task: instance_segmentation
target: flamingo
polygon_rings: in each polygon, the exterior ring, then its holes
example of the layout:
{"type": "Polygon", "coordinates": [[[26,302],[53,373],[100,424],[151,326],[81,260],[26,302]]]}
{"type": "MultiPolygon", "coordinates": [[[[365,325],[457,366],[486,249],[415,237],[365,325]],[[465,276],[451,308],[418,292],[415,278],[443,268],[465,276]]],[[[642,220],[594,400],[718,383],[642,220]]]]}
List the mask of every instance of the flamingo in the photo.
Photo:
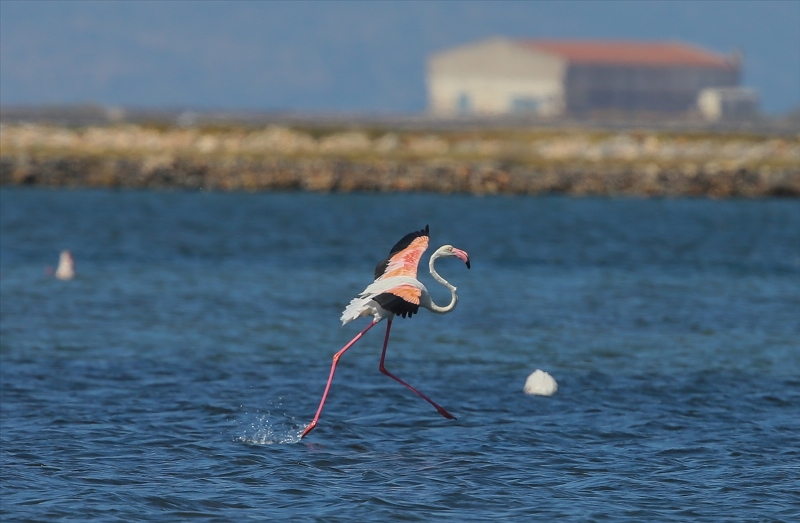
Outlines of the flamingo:
{"type": "Polygon", "coordinates": [[[340,319],[344,325],[361,317],[372,316],[372,322],[334,355],[329,377],[322,398],[315,416],[301,435],[301,439],[316,427],[329,391],[339,359],[349,349],[368,331],[382,320],[387,319],[387,327],[379,367],[380,372],[400,383],[428,402],[445,418],[455,420],[455,417],[421,392],[387,370],[384,365],[385,356],[392,323],[394,316],[409,317],[418,312],[420,306],[438,314],[444,314],[453,310],[457,304],[458,298],[455,287],[439,275],[434,266],[435,261],[442,257],[458,257],[470,268],[470,261],[467,253],[450,245],[445,245],[436,250],[430,258],[429,269],[434,279],[450,291],[452,297],[448,305],[440,306],[433,302],[426,288],[417,278],[417,266],[429,242],[429,228],[427,224],[425,229],[407,234],[391,248],[388,258],[379,263],[375,270],[375,280],[345,307],[340,319]]]}

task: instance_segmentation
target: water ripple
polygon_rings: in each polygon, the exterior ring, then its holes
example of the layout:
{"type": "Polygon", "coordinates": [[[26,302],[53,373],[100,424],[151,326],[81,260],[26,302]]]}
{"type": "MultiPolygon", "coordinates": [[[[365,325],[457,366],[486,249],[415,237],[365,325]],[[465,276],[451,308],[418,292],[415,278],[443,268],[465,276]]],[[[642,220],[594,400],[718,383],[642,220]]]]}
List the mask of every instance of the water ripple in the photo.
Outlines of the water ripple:
{"type": "Polygon", "coordinates": [[[798,513],[800,402],[800,265],[796,264],[800,210],[793,201],[593,200],[354,195],[154,193],[0,190],[0,260],[0,504],[4,521],[314,520],[319,521],[609,520],[620,521],[794,521],[798,513]],[[445,420],[411,392],[377,372],[382,336],[371,333],[342,358],[320,423],[306,440],[298,437],[316,410],[334,354],[358,329],[338,326],[337,315],[391,245],[391,230],[404,235],[409,214],[430,222],[436,241],[465,247],[475,260],[471,271],[443,262],[441,271],[459,286],[459,309],[448,316],[423,315],[394,324],[386,365],[457,415],[458,421],[445,420]],[[66,246],[77,256],[78,278],[68,283],[45,278],[43,269],[66,246]],[[560,388],[551,398],[523,394],[526,377],[538,367],[554,375],[560,388]]]}

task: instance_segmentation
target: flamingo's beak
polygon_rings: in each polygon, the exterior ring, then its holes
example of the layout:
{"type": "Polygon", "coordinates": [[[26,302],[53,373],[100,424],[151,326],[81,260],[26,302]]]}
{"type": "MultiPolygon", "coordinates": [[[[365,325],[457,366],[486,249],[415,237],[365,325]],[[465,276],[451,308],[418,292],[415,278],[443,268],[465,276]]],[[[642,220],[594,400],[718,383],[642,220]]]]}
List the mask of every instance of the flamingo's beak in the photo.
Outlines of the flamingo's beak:
{"type": "Polygon", "coordinates": [[[470,263],[469,256],[466,252],[457,248],[453,248],[452,251],[454,255],[463,261],[466,265],[468,269],[471,267],[470,263]]]}

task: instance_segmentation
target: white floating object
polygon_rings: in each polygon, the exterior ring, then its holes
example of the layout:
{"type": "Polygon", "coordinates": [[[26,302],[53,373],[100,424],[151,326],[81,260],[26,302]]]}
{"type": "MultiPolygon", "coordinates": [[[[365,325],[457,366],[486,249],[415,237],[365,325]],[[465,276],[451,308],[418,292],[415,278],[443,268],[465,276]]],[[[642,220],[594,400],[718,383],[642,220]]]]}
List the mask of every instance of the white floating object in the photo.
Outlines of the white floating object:
{"type": "Polygon", "coordinates": [[[547,396],[551,396],[558,390],[558,386],[554,378],[550,374],[539,369],[528,376],[524,388],[524,392],[528,394],[547,396]]]}
{"type": "Polygon", "coordinates": [[[69,250],[65,250],[60,253],[59,263],[55,273],[55,277],[61,280],[69,280],[75,277],[74,260],[69,250]]]}

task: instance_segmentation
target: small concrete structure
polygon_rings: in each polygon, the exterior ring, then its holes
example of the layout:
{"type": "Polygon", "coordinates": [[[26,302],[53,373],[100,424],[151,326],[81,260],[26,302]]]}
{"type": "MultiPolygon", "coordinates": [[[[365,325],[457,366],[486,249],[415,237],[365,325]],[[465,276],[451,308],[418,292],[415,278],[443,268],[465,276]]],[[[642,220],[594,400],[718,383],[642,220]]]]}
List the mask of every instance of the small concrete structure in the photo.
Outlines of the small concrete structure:
{"type": "Polygon", "coordinates": [[[430,111],[439,116],[530,114],[544,116],[564,114],[578,114],[605,111],[678,113],[695,110],[700,90],[711,87],[736,87],[739,81],[741,57],[737,55],[727,56],[679,43],[593,41],[515,40],[496,38],[435,53],[428,61],[427,85],[430,111]]]}
{"type": "Polygon", "coordinates": [[[752,88],[730,87],[728,88],[707,88],[702,90],[698,96],[697,105],[702,116],[709,121],[717,121],[727,119],[738,119],[751,117],[757,114],[759,99],[757,92],[752,88]]]}

